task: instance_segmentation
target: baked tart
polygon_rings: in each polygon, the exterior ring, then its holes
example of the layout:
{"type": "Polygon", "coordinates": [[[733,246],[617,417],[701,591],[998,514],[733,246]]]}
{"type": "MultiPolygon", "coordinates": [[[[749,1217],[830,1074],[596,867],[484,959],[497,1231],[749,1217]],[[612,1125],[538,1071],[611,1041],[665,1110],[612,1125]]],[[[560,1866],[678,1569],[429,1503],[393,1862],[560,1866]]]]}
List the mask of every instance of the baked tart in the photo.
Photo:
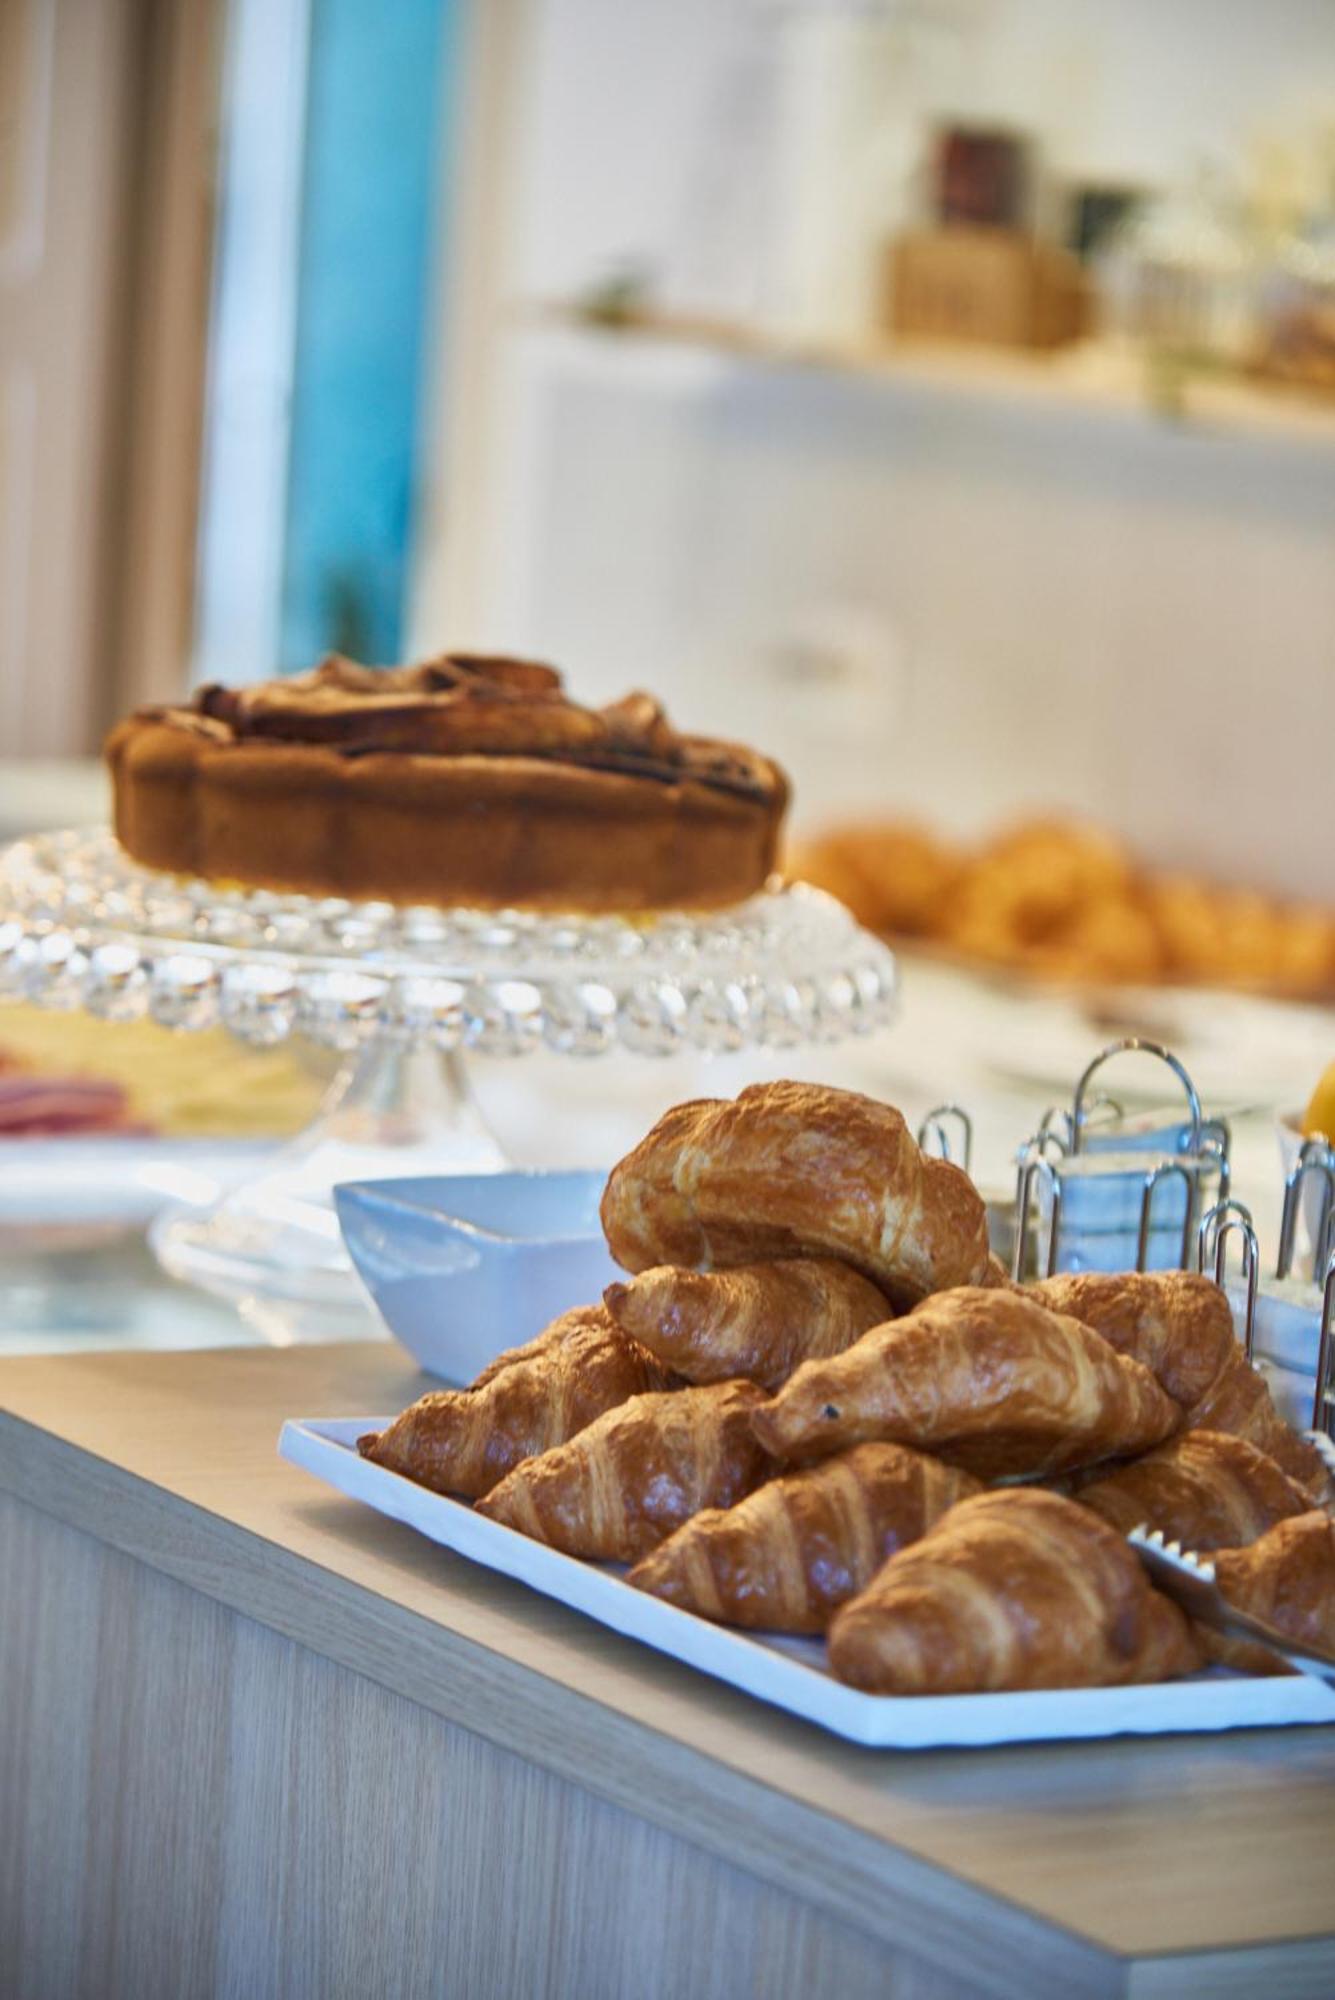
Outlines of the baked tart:
{"type": "Polygon", "coordinates": [[[639,692],[600,710],[570,700],[554,668],[510,658],[450,655],[418,665],[374,670],[333,655],[306,675],[242,688],[204,685],[187,705],[145,708],[117,725],[107,741],[117,839],[134,860],[158,870],[278,890],[398,903],[632,912],[723,907],[757,892],[772,869],[789,787],[778,766],[745,747],[677,733],[653,698],[639,692]]]}

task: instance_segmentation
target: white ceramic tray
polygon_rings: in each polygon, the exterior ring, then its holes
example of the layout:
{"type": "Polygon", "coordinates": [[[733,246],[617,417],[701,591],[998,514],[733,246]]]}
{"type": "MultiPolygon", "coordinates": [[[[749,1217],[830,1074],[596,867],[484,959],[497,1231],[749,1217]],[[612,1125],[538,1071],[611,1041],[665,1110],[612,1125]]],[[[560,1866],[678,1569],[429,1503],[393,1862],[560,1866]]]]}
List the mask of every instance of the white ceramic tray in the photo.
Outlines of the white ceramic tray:
{"type": "Polygon", "coordinates": [[[1307,1677],[1246,1678],[1220,1670],[1186,1681],[1145,1687],[918,1698],[877,1697],[843,1686],[826,1671],[819,1641],[761,1638],[726,1629],[628,1587],[619,1568],[571,1559],[360,1457],[354,1445],[359,1434],[384,1427],[389,1418],[370,1416],[353,1420],[288,1420],[279,1439],[280,1454],[323,1480],[473,1561],[522,1581],[616,1631],[861,1745],[902,1749],[1201,1731],[1335,1722],[1335,1690],[1307,1677]]]}

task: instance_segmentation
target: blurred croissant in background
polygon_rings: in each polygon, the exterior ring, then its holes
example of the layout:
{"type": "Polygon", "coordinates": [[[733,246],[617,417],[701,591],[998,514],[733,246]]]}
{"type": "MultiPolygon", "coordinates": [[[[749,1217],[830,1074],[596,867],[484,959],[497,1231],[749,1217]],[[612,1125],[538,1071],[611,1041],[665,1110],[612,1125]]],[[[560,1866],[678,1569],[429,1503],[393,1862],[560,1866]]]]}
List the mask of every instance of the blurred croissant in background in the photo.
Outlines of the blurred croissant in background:
{"type": "Polygon", "coordinates": [[[1335,996],[1335,912],[1326,907],[1279,903],[1254,890],[1216,885],[1140,865],[1107,831],[1070,819],[1040,816],[1005,829],[973,848],[954,845],[916,823],[891,821],[848,825],[828,830],[790,853],[786,872],[835,894],[867,927],[901,938],[926,940],[969,960],[1066,982],[1205,984],[1314,1000],[1335,996]]]}

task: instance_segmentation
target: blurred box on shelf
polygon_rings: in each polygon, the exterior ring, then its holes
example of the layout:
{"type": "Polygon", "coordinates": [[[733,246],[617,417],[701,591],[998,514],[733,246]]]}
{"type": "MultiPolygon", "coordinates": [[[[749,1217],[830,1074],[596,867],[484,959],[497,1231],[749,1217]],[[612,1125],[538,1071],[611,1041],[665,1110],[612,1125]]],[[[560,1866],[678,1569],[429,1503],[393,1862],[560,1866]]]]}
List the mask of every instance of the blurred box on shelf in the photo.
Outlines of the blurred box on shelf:
{"type": "Polygon", "coordinates": [[[1053,348],[1080,338],[1088,326],[1088,290],[1079,262],[1067,252],[1017,230],[956,225],[907,233],[896,241],[890,253],[889,322],[896,336],[1031,348],[1053,348]]]}

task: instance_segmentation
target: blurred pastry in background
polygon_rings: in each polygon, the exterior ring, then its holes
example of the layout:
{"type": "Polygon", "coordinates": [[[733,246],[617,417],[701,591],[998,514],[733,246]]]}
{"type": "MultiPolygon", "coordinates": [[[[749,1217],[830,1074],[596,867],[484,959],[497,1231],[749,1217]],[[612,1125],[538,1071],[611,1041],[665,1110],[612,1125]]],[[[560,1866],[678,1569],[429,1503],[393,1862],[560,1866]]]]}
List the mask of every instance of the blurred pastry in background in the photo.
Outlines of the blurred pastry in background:
{"type": "Polygon", "coordinates": [[[868,928],[904,936],[932,935],[943,899],[953,892],[963,863],[959,854],[925,828],[912,822],[855,825],[833,830],[791,856],[788,873],[817,884],[846,904],[868,928]]]}
{"type": "Polygon", "coordinates": [[[1143,984],[1157,981],[1165,970],[1161,943],[1151,917],[1130,897],[1095,902],[1074,913],[1059,935],[1034,948],[1030,956],[1034,969],[1045,977],[1074,982],[1089,980],[1119,984],[1143,984]]]}
{"type": "Polygon", "coordinates": [[[1172,875],[1147,879],[1142,893],[1163,945],[1165,977],[1180,983],[1218,985],[1317,998],[1335,990],[1335,914],[1308,906],[1285,906],[1251,890],[1218,887],[1190,878],[1172,875]]]}
{"type": "Polygon", "coordinates": [[[831,829],[792,855],[788,872],[830,890],[868,927],[898,938],[924,940],[959,958],[1067,983],[1212,985],[1312,1000],[1335,995],[1335,911],[1312,905],[1286,905],[1251,889],[1214,885],[1183,874],[1153,872],[1103,829],[1072,819],[1044,815],[1009,827],[972,848],[952,845],[914,822],[867,823],[831,829]]]}
{"type": "Polygon", "coordinates": [[[1172,876],[1147,884],[1145,896],[1163,938],[1168,965],[1175,974],[1187,982],[1263,984],[1276,958],[1277,926],[1275,914],[1261,896],[1215,890],[1190,878],[1172,876]]]}
{"type": "Polygon", "coordinates": [[[1275,942],[1276,958],[1276,986],[1280,992],[1328,994],[1335,990],[1335,914],[1315,905],[1293,905],[1278,911],[1279,921],[1275,942]]]}
{"type": "MultiPolygon", "coordinates": [[[[1053,961],[1049,969],[1063,972],[1073,951],[1102,944],[1096,920],[1104,913],[1126,907],[1131,877],[1130,862],[1114,841],[1095,829],[1053,820],[1039,820],[1011,829],[963,865],[957,893],[940,907],[937,933],[963,953],[1006,965],[1029,959],[1053,961]]],[[[1125,941],[1118,949],[1112,938],[1114,962],[1129,963],[1125,941]]],[[[1138,967],[1129,976],[1145,976],[1138,967]]]]}

